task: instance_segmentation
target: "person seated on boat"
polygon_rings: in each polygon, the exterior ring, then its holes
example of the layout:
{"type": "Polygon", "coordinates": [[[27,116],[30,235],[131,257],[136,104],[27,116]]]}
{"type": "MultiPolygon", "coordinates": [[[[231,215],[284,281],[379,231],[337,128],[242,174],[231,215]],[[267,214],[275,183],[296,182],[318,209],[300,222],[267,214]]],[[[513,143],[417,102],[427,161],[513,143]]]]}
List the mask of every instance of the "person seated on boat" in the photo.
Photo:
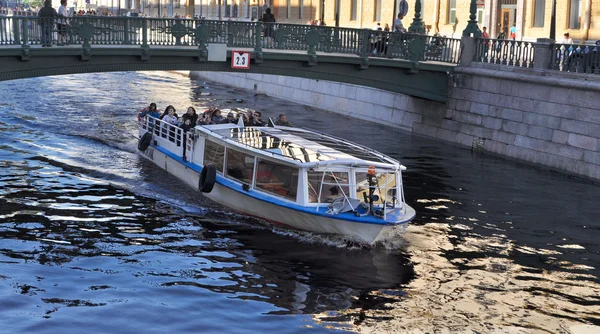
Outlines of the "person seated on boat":
{"type": "Polygon", "coordinates": [[[272,193],[278,194],[284,196],[288,193],[283,183],[280,179],[276,174],[274,168],[275,165],[269,166],[270,165],[259,164],[257,169],[256,180],[256,186],[272,193]]]}
{"type": "Polygon", "coordinates": [[[177,126],[178,124],[178,118],[175,112],[175,108],[171,106],[168,106],[165,112],[166,114],[165,116],[164,113],[161,117],[161,118],[163,121],[177,126]]]}
{"type": "Polygon", "coordinates": [[[224,118],[221,113],[221,110],[219,109],[214,109],[216,110],[212,113],[211,118],[212,123],[210,124],[219,124],[223,123],[224,119],[224,118]]]}
{"type": "Polygon", "coordinates": [[[238,118],[235,123],[238,123],[239,119],[242,118],[244,126],[251,126],[250,120],[247,114],[248,113],[243,112],[239,112],[238,114],[238,118]]]}
{"type": "Polygon", "coordinates": [[[211,124],[211,119],[209,114],[205,113],[203,113],[198,119],[197,124],[200,125],[207,125],[211,124]]]}
{"type": "Polygon", "coordinates": [[[168,105],[165,109],[161,116],[160,117],[161,120],[163,120],[165,116],[169,115],[169,114],[171,110],[173,111],[173,115],[178,118],[177,113],[176,115],[176,110],[173,105],[168,105]]]}
{"type": "Polygon", "coordinates": [[[181,118],[182,125],[185,121],[189,119],[191,124],[196,124],[198,120],[198,116],[194,107],[190,106],[191,107],[188,107],[186,112],[181,118]]]}
{"type": "Polygon", "coordinates": [[[250,119],[250,123],[254,126],[263,126],[267,124],[261,119],[261,114],[259,111],[255,111],[251,116],[250,119]]]}
{"type": "Polygon", "coordinates": [[[209,105],[208,110],[207,108],[204,112],[204,114],[211,115],[213,114],[216,109],[217,109],[215,105],[213,104],[214,105],[209,105]]]}
{"type": "Polygon", "coordinates": [[[227,117],[223,122],[223,124],[230,123],[235,123],[236,121],[236,120],[233,113],[231,112],[230,111],[227,115],[227,117]]]}
{"type": "Polygon", "coordinates": [[[140,121],[148,115],[149,116],[155,118],[160,118],[160,114],[157,110],[157,106],[155,102],[149,104],[149,106],[142,109],[138,114],[138,121],[140,121]]]}
{"type": "Polygon", "coordinates": [[[179,126],[183,129],[184,133],[189,131],[189,130],[195,126],[195,123],[192,123],[192,122],[190,118],[186,118],[184,121],[184,123],[179,126]]]}
{"type": "Polygon", "coordinates": [[[279,116],[278,120],[275,123],[275,125],[281,126],[285,126],[292,127],[293,125],[292,123],[287,120],[287,116],[283,113],[282,112],[279,116]]]}

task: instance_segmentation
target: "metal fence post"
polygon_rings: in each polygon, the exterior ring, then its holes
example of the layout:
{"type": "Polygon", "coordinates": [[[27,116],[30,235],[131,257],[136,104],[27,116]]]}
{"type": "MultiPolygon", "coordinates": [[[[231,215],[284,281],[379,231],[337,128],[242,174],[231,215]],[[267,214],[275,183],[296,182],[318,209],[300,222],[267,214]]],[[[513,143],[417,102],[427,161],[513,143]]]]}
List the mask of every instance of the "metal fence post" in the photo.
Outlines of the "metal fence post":
{"type": "Polygon", "coordinates": [[[227,24],[227,45],[228,47],[232,47],[234,43],[233,23],[233,21],[228,21],[227,24]]]}
{"type": "Polygon", "coordinates": [[[148,42],[148,19],[146,18],[142,18],[142,41],[141,50],[142,48],[141,59],[144,60],[148,60],[150,57],[150,52],[148,42]]]}
{"type": "Polygon", "coordinates": [[[554,66],[553,51],[555,49],[554,39],[544,38],[538,38],[534,47],[534,58],[533,60],[534,64],[533,69],[544,70],[550,69],[554,66]]]}
{"type": "Polygon", "coordinates": [[[129,17],[125,17],[124,20],[123,28],[124,30],[124,37],[123,44],[131,44],[130,42],[129,29],[129,25],[130,21],[129,17]]]}
{"type": "Polygon", "coordinates": [[[255,46],[254,51],[257,52],[261,52],[262,54],[262,34],[263,26],[261,21],[259,21],[256,23],[255,34],[255,46]]]}
{"type": "Polygon", "coordinates": [[[368,57],[372,50],[370,49],[371,47],[369,39],[372,32],[372,30],[367,29],[363,29],[362,32],[362,43],[360,46],[360,52],[359,56],[361,59],[360,69],[365,69],[369,67],[369,62],[368,57]]]}
{"type": "Polygon", "coordinates": [[[21,44],[20,27],[19,22],[20,24],[20,21],[18,17],[13,17],[13,26],[14,44],[16,45],[21,44]]]}
{"type": "Polygon", "coordinates": [[[28,25],[29,21],[27,17],[24,17],[22,23],[23,34],[22,45],[24,48],[28,45],[29,39],[29,32],[28,25]]]}

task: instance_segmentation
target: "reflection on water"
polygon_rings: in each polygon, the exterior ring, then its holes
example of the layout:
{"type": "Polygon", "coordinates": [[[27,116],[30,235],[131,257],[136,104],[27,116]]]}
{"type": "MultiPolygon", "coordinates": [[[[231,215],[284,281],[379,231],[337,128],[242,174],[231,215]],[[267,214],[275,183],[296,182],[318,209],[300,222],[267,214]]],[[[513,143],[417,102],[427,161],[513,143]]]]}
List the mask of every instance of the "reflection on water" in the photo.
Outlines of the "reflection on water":
{"type": "MultiPolygon", "coordinates": [[[[2,317],[16,332],[40,329],[25,321],[26,315],[44,319],[54,319],[90,313],[92,308],[101,308],[108,314],[118,314],[125,305],[159,315],[162,307],[184,308],[192,304],[205,302],[220,307],[216,310],[203,310],[203,316],[213,322],[222,317],[220,295],[239,302],[228,302],[227,308],[233,317],[248,316],[259,318],[269,315],[309,314],[352,307],[356,296],[365,291],[382,288],[397,288],[413,277],[412,267],[402,253],[378,249],[349,249],[329,246],[318,242],[298,242],[293,234],[275,233],[265,226],[258,227],[243,217],[222,212],[214,212],[209,215],[190,213],[166,203],[138,196],[128,191],[64,171],[42,159],[28,159],[19,163],[6,163],[0,182],[4,186],[0,200],[0,267],[20,269],[3,271],[0,293],[8,295],[16,302],[9,307],[0,307],[2,317]],[[239,305],[241,301],[259,304],[254,311],[239,305]],[[154,296],[156,302],[145,300],[138,291],[154,296]],[[162,294],[173,295],[166,299],[162,294]]],[[[134,322],[131,326],[98,325],[95,330],[132,329],[140,324],[134,322]]],[[[242,327],[249,332],[255,332],[260,322],[255,319],[242,327]]],[[[228,331],[236,328],[236,324],[226,324],[222,330],[228,331]]],[[[194,325],[197,318],[177,320],[194,325]]],[[[57,330],[58,322],[45,329],[51,332],[57,330]]],[[[347,325],[339,322],[326,325],[343,328],[347,325]]],[[[289,318],[292,325],[300,321],[289,318]]]]}
{"type": "MultiPolygon", "coordinates": [[[[594,333],[600,328],[592,325],[600,325],[600,286],[596,277],[588,272],[573,270],[574,264],[560,263],[551,263],[559,253],[546,249],[536,249],[520,246],[502,236],[485,236],[472,234],[468,237],[458,237],[452,233],[452,225],[443,223],[431,223],[421,226],[410,226],[405,237],[409,245],[411,259],[415,264],[416,279],[405,289],[406,295],[398,298],[391,303],[392,313],[399,316],[385,323],[371,320],[390,313],[381,309],[361,311],[367,315],[360,327],[361,331],[376,333],[393,330],[400,333],[420,330],[424,332],[434,329],[452,332],[499,333],[523,333],[538,332],[563,333],[577,328],[591,330],[578,333],[594,333]],[[515,263],[513,258],[531,257],[529,265],[515,263]],[[547,262],[549,268],[542,268],[537,264],[547,262]]],[[[350,308],[349,313],[358,314],[360,310],[350,308]]]]}
{"type": "Polygon", "coordinates": [[[221,332],[252,333],[272,331],[278,333],[346,331],[382,333],[468,332],[565,333],[600,324],[600,222],[596,204],[599,185],[505,160],[472,154],[467,150],[311,108],[207,82],[195,82],[173,73],[117,73],[43,78],[0,83],[0,89],[13,92],[0,106],[0,267],[0,333],[78,331],[85,328],[91,332],[221,332]],[[407,202],[417,210],[417,218],[403,236],[367,250],[334,238],[274,228],[263,222],[237,215],[203,198],[150,163],[136,156],[135,141],[137,110],[152,100],[163,107],[172,103],[181,111],[190,104],[200,111],[213,102],[224,108],[243,104],[273,118],[283,109],[295,124],[347,138],[398,158],[409,168],[404,178],[407,202]],[[89,81],[106,90],[90,89],[89,81]]]}

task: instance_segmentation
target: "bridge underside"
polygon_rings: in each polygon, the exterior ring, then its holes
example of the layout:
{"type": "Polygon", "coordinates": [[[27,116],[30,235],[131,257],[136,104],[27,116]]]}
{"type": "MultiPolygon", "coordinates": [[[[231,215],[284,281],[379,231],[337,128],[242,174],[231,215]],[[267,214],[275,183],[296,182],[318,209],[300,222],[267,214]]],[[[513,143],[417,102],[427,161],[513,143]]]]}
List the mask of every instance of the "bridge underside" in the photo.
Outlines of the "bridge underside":
{"type": "Polygon", "coordinates": [[[44,49],[30,49],[29,60],[22,60],[22,51],[20,47],[14,47],[12,56],[5,49],[0,58],[0,81],[46,76],[83,73],[130,71],[153,71],[176,70],[232,72],[244,72],[288,76],[332,81],[376,88],[445,103],[447,97],[448,77],[447,72],[454,69],[447,64],[418,63],[418,67],[408,61],[379,58],[368,58],[368,64],[357,56],[339,56],[328,54],[317,54],[316,61],[310,61],[308,55],[281,51],[266,51],[262,53],[262,60],[256,52],[251,51],[251,65],[249,70],[231,69],[231,50],[227,51],[227,61],[212,61],[200,60],[198,49],[184,48],[179,50],[167,49],[150,49],[151,54],[144,61],[141,48],[105,47],[91,49],[92,54],[82,56],[82,49],[77,47],[44,49]]]}

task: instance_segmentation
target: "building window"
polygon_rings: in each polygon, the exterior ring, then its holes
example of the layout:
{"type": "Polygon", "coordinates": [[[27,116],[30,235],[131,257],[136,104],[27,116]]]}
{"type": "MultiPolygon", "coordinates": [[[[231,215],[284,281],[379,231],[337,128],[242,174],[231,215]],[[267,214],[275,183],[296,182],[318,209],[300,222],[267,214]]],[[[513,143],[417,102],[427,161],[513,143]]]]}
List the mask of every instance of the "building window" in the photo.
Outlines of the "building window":
{"type": "Polygon", "coordinates": [[[286,3],[286,18],[288,19],[290,18],[291,10],[291,0],[287,0],[286,3]]]}
{"type": "Polygon", "coordinates": [[[581,27],[581,22],[582,4],[582,0],[570,0],[569,13],[569,28],[572,29],[580,29],[581,27]]]}
{"type": "Polygon", "coordinates": [[[482,25],[483,23],[483,9],[482,7],[478,7],[477,10],[477,21],[479,25],[482,25]]]}
{"type": "Polygon", "coordinates": [[[217,171],[222,173],[223,169],[225,153],[225,149],[222,145],[206,140],[205,143],[204,153],[204,157],[203,161],[204,165],[214,165],[217,171]]]}
{"type": "Polygon", "coordinates": [[[309,203],[324,203],[333,201],[335,198],[346,195],[347,197],[349,194],[349,172],[318,171],[309,171],[307,173],[308,183],[307,183],[309,198],[309,203]]]}
{"type": "Polygon", "coordinates": [[[357,12],[358,0],[351,0],[351,11],[350,20],[352,21],[356,21],[357,19],[357,12]]]}
{"type": "Polygon", "coordinates": [[[258,162],[255,187],[262,190],[278,196],[284,197],[295,202],[296,199],[298,183],[298,169],[296,168],[273,162],[259,159],[258,162]]]}
{"type": "Polygon", "coordinates": [[[243,183],[252,184],[252,181],[254,169],[254,157],[238,151],[231,149],[227,149],[226,154],[226,165],[227,167],[225,173],[227,177],[235,179],[243,183]]]}
{"type": "Polygon", "coordinates": [[[449,4],[448,6],[449,10],[448,15],[448,24],[456,24],[456,0],[449,0],[449,4]]]}
{"type": "Polygon", "coordinates": [[[304,15],[303,17],[304,5],[304,0],[299,0],[299,17],[297,18],[302,19],[303,19],[304,15]]]}
{"type": "Polygon", "coordinates": [[[374,18],[373,20],[378,22],[379,21],[381,20],[381,0],[374,0],[374,18]]]}
{"type": "Polygon", "coordinates": [[[534,5],[534,14],[533,27],[544,27],[545,19],[545,11],[546,1],[544,0],[535,0],[534,5]]]}

